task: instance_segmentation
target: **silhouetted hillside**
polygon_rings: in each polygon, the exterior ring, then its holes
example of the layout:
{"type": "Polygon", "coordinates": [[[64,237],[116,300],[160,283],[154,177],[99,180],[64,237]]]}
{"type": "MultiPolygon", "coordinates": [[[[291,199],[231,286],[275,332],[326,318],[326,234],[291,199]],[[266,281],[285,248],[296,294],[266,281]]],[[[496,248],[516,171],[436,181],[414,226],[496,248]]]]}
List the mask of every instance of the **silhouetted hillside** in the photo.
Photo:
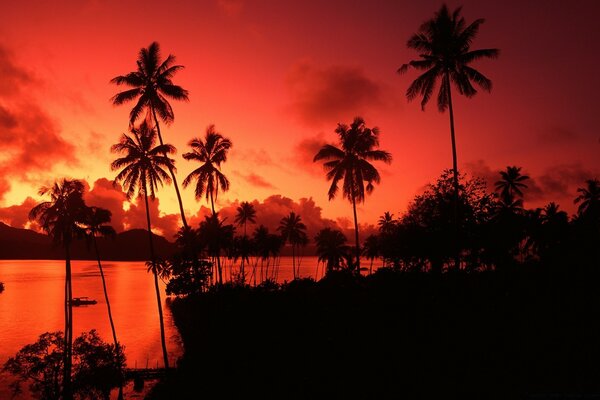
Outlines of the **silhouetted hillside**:
{"type": "MultiPolygon", "coordinates": [[[[63,250],[54,246],[48,236],[31,230],[14,228],[0,222],[0,259],[60,259],[64,258],[63,250]]],[[[130,261],[138,260],[142,261],[148,259],[148,235],[146,230],[140,229],[135,229],[117,234],[113,239],[97,238],[102,259],[115,261],[119,260],[130,261]]],[[[154,244],[157,255],[164,257],[172,254],[175,250],[175,245],[161,236],[154,235],[154,244]]],[[[73,244],[72,253],[73,259],[95,259],[93,251],[89,250],[84,240],[78,240],[73,244]]]]}

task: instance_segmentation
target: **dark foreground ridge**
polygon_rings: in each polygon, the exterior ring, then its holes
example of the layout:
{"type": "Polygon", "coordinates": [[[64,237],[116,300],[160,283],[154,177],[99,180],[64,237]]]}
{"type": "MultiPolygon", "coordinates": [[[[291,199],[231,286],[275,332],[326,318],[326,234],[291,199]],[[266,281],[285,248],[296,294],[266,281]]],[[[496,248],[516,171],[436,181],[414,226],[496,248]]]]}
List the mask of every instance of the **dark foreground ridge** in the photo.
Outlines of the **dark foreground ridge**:
{"type": "Polygon", "coordinates": [[[280,290],[226,286],[220,291],[172,301],[170,307],[186,349],[175,374],[155,387],[152,399],[241,398],[274,398],[299,399],[322,398],[453,398],[457,395],[472,398],[556,398],[560,396],[600,396],[600,293],[597,289],[600,275],[596,269],[570,268],[568,273],[537,266],[493,272],[432,274],[401,272],[383,269],[368,277],[356,278],[344,273],[334,274],[317,283],[310,280],[295,280],[280,290]]]}

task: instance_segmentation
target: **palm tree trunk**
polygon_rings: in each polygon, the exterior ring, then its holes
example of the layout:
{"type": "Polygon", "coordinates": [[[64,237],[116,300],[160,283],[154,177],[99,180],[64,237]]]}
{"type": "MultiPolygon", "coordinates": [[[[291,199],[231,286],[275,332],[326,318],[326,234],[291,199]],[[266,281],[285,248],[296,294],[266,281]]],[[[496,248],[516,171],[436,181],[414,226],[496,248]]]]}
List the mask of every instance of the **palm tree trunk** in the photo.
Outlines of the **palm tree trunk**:
{"type": "MultiPolygon", "coordinates": [[[[107,306],[108,315],[114,342],[115,348],[116,353],[119,354],[120,350],[119,343],[117,339],[116,332],[112,315],[110,303],[107,291],[107,289],[99,252],[95,235],[92,235],[92,239],[97,259],[98,266],[101,276],[103,288],[104,295],[107,306]]],[[[123,386],[121,383],[119,386],[118,398],[119,400],[123,399],[123,386]]],[[[121,374],[123,374],[120,363],[119,367],[121,374]]]]}
{"type": "MultiPolygon", "coordinates": [[[[176,193],[180,210],[181,217],[184,228],[188,227],[183,206],[182,200],[177,181],[176,176],[174,172],[173,168],[170,164],[168,166],[171,176],[176,193]]],[[[161,133],[159,123],[157,117],[156,112],[153,106],[151,106],[153,117],[157,130],[157,132],[161,146],[164,144],[161,133]]],[[[167,157],[167,152],[163,153],[164,157],[167,157]]]]}
{"type": "Polygon", "coordinates": [[[295,246],[296,245],[292,244],[292,251],[293,265],[292,263],[293,275],[293,276],[295,280],[297,276],[296,275],[295,258],[295,246]]]}
{"type": "Polygon", "coordinates": [[[72,332],[73,328],[72,313],[72,294],[71,269],[70,248],[69,244],[65,244],[65,325],[64,348],[63,390],[63,400],[73,400],[73,395],[71,382],[72,360],[72,345],[73,339],[72,332]]]}
{"type": "MultiPolygon", "coordinates": [[[[167,370],[169,367],[168,356],[167,352],[165,336],[165,332],[160,291],[158,283],[158,278],[156,268],[153,266],[154,283],[157,300],[160,328],[162,350],[163,356],[164,366],[167,370]]],[[[144,188],[144,195],[146,210],[147,223],[148,229],[151,261],[153,264],[156,260],[155,257],[151,227],[148,198],[145,186],[144,188]]]]}
{"type": "MultiPolygon", "coordinates": [[[[217,267],[219,279],[219,284],[222,285],[223,283],[222,275],[222,271],[220,259],[220,248],[216,256],[217,263],[217,267]]],[[[210,194],[211,206],[213,217],[216,215],[214,204],[213,193],[211,192],[210,194]]]]}
{"type": "Polygon", "coordinates": [[[357,257],[356,264],[356,271],[357,275],[360,275],[360,256],[359,235],[359,231],[357,219],[356,204],[355,197],[353,194],[352,198],[353,214],[354,218],[355,234],[356,256],[357,257]]]}
{"type": "Polygon", "coordinates": [[[458,211],[459,203],[459,182],[458,177],[457,156],[455,134],[453,109],[451,91],[450,79],[447,72],[445,81],[448,98],[448,105],[450,121],[451,137],[453,164],[454,203],[454,214],[455,236],[454,240],[455,242],[455,269],[458,270],[460,266],[460,245],[459,236],[460,232],[459,225],[459,215],[458,211]]]}

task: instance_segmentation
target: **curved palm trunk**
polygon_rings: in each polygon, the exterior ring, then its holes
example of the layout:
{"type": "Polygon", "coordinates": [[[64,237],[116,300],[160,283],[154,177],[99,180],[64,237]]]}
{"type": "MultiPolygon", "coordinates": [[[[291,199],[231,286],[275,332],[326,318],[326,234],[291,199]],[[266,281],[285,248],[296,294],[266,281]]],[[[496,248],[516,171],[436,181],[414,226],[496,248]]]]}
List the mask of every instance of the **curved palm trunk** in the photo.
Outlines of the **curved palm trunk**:
{"type": "MultiPolygon", "coordinates": [[[[165,332],[163,316],[161,299],[157,273],[155,268],[153,268],[154,282],[155,289],[157,300],[160,327],[161,341],[163,357],[164,366],[167,370],[169,367],[168,356],[167,352],[165,336],[165,332]]],[[[144,186],[144,197],[145,201],[147,222],[148,228],[151,262],[155,262],[155,257],[151,227],[150,217],[149,210],[148,197],[146,192],[146,188],[144,186]]]]}
{"type": "Polygon", "coordinates": [[[297,277],[296,273],[295,252],[295,246],[292,242],[292,250],[293,266],[292,264],[293,272],[293,276],[295,280],[297,277]]]}
{"type": "Polygon", "coordinates": [[[353,212],[354,219],[355,233],[356,255],[356,271],[357,275],[360,275],[360,256],[359,235],[359,231],[357,219],[356,204],[355,197],[353,194],[352,198],[353,212]]]}
{"type": "Polygon", "coordinates": [[[454,119],[452,101],[450,79],[447,72],[446,75],[446,88],[448,96],[448,102],[450,122],[453,165],[454,202],[454,206],[455,242],[455,269],[459,270],[460,262],[459,221],[458,211],[459,201],[459,184],[458,177],[457,156],[455,136],[454,119]]]}
{"type": "MultiPolygon", "coordinates": [[[[92,235],[92,239],[97,259],[97,262],[102,282],[104,295],[107,306],[108,315],[112,333],[114,343],[116,352],[118,354],[120,350],[119,341],[118,343],[116,332],[112,315],[111,307],[108,295],[107,290],[105,279],[101,262],[100,255],[95,235],[92,235]]],[[[119,386],[118,398],[119,400],[123,399],[123,386],[121,383],[119,386]]],[[[121,366],[119,363],[119,369],[121,366]]],[[[121,369],[121,375],[123,372],[121,369]]]]}
{"type": "MultiPolygon", "coordinates": [[[[169,163],[169,169],[177,197],[183,226],[187,228],[188,226],[184,211],[183,206],[182,200],[177,181],[176,176],[173,169],[169,163]]],[[[161,146],[164,144],[163,141],[157,116],[154,107],[151,107],[153,117],[157,130],[158,137],[160,142],[161,146]]],[[[163,153],[164,157],[167,157],[166,151],[165,153],[163,153]]]]}
{"type": "Polygon", "coordinates": [[[73,400],[73,395],[71,382],[72,360],[72,345],[73,339],[72,332],[73,328],[72,311],[72,293],[71,270],[70,244],[65,244],[65,325],[64,346],[63,361],[64,365],[63,374],[63,400],[73,400]]]}

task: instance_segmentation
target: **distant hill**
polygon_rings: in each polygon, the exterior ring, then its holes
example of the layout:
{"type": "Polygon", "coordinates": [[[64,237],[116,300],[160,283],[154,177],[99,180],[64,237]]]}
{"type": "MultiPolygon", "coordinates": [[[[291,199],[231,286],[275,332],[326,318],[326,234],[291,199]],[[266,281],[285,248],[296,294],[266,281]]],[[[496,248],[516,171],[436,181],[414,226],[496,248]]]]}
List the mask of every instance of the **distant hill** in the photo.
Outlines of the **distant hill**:
{"type": "MultiPolygon", "coordinates": [[[[52,244],[51,240],[47,235],[26,229],[14,228],[0,222],[0,259],[64,259],[64,253],[62,248],[58,248],[52,244]]],[[[97,238],[102,260],[121,261],[143,261],[148,259],[149,250],[148,237],[147,231],[142,229],[134,229],[129,231],[121,232],[113,239],[97,238]]],[[[163,237],[158,235],[153,235],[155,250],[158,256],[165,257],[174,253],[176,249],[175,244],[168,241],[163,237]]],[[[96,259],[93,251],[88,249],[84,240],[77,240],[72,245],[72,259],[96,259]]]]}

